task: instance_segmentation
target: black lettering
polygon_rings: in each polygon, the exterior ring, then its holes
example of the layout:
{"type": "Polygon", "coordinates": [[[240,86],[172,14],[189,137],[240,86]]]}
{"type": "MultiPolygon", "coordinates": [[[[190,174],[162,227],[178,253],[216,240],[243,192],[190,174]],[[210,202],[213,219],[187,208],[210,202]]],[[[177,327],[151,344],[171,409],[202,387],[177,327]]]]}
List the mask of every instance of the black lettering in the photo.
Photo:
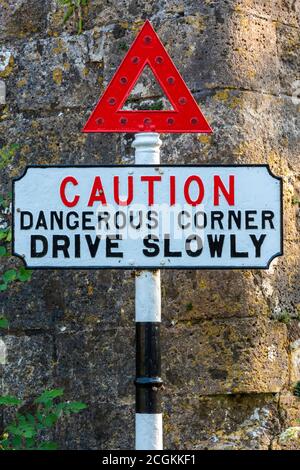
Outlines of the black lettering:
{"type": "Polygon", "coordinates": [[[22,211],[20,214],[20,229],[23,230],[27,230],[31,228],[32,228],[33,222],[33,216],[31,212],[27,211],[22,211]],[[25,216],[28,216],[29,218],[28,224],[25,224],[25,216]]]}
{"type": "Polygon", "coordinates": [[[167,257],[181,257],[182,255],[183,254],[179,251],[171,251],[170,248],[170,235],[168,234],[166,234],[164,238],[164,256],[167,257]]]}
{"type": "Polygon", "coordinates": [[[98,229],[101,230],[102,224],[101,222],[104,221],[106,224],[106,229],[109,230],[109,226],[108,221],[110,218],[110,214],[107,212],[102,212],[98,214],[98,229]]]}
{"type": "Polygon", "coordinates": [[[197,235],[189,235],[191,236],[187,237],[185,244],[186,253],[191,257],[195,257],[199,256],[202,252],[203,250],[203,246],[202,239],[197,235]],[[192,250],[191,247],[192,242],[193,242],[196,241],[197,246],[196,250],[192,250]]]}
{"type": "Polygon", "coordinates": [[[83,230],[95,230],[95,226],[91,225],[87,225],[91,222],[91,217],[94,213],[91,211],[87,211],[82,213],[82,226],[83,230]]]}
{"type": "Polygon", "coordinates": [[[251,233],[250,237],[254,245],[255,249],[255,257],[258,258],[261,256],[261,247],[267,235],[263,234],[257,239],[256,235],[252,234],[251,233]]]}
{"type": "Polygon", "coordinates": [[[205,212],[199,211],[195,213],[194,218],[194,223],[196,228],[201,229],[205,228],[207,224],[207,216],[205,212]],[[198,217],[201,216],[202,216],[202,223],[199,223],[198,217]]]}
{"type": "Polygon", "coordinates": [[[43,257],[47,254],[48,250],[48,242],[46,237],[39,235],[32,235],[30,240],[31,248],[31,257],[34,258],[39,258],[43,257]],[[42,244],[42,249],[40,250],[37,249],[37,243],[39,240],[42,244]]]}
{"type": "Polygon", "coordinates": [[[230,235],[230,247],[231,257],[234,258],[245,258],[249,257],[248,252],[238,252],[236,248],[236,235],[230,235]]]}
{"type": "Polygon", "coordinates": [[[75,258],[80,258],[81,254],[81,239],[79,234],[77,234],[74,236],[75,242],[75,258]]]}
{"type": "Polygon", "coordinates": [[[38,216],[37,221],[35,228],[37,231],[40,228],[45,228],[43,229],[47,230],[47,225],[45,215],[43,211],[40,211],[38,216]]]}
{"type": "Polygon", "coordinates": [[[93,243],[91,236],[89,235],[85,235],[85,237],[89,250],[91,257],[93,258],[96,256],[99,246],[101,238],[102,237],[97,236],[96,235],[95,240],[93,243]]]}
{"type": "Polygon", "coordinates": [[[217,254],[217,256],[219,259],[222,255],[223,248],[225,237],[223,234],[218,237],[216,234],[213,238],[212,234],[207,236],[211,257],[214,258],[217,254]]]}
{"type": "Polygon", "coordinates": [[[275,228],[274,225],[273,221],[274,217],[274,212],[272,211],[262,211],[262,229],[265,229],[266,227],[266,222],[268,221],[270,228],[273,229],[275,228]]]}
{"type": "Polygon", "coordinates": [[[250,211],[245,211],[245,226],[246,230],[253,229],[258,229],[258,226],[254,224],[255,225],[251,225],[252,221],[253,223],[255,219],[254,217],[257,213],[258,212],[254,210],[250,211]]]}
{"type": "Polygon", "coordinates": [[[223,230],[223,225],[222,220],[224,216],[223,212],[219,211],[212,211],[211,214],[211,227],[214,231],[215,227],[215,223],[218,223],[219,227],[219,228],[223,230]]]}
{"type": "Polygon", "coordinates": [[[51,211],[50,214],[50,224],[51,230],[53,230],[57,227],[56,226],[61,230],[63,229],[63,211],[55,212],[57,211],[51,211]]]}
{"type": "Polygon", "coordinates": [[[237,212],[230,210],[228,212],[228,229],[231,230],[234,222],[235,226],[237,229],[241,229],[241,211],[237,211],[237,212]]]}
{"type": "Polygon", "coordinates": [[[182,220],[182,216],[186,216],[190,217],[190,215],[188,211],[182,210],[178,215],[178,224],[179,228],[183,229],[183,230],[187,228],[191,225],[190,222],[186,222],[185,225],[182,220]]]}
{"type": "Polygon", "coordinates": [[[123,253],[121,252],[112,252],[112,249],[117,248],[119,248],[119,243],[115,241],[114,243],[113,240],[121,240],[123,236],[119,235],[111,235],[106,238],[106,257],[117,257],[121,258],[123,257],[123,253]]]}
{"type": "Polygon", "coordinates": [[[60,236],[56,235],[53,235],[53,241],[52,254],[53,258],[58,258],[58,252],[62,250],[64,258],[70,258],[69,251],[68,251],[70,244],[70,242],[69,237],[64,235],[60,236]]]}
{"type": "Polygon", "coordinates": [[[158,227],[158,214],[157,212],[152,210],[147,212],[147,218],[148,222],[146,225],[147,228],[150,229],[154,229],[158,227]]]}
{"type": "Polygon", "coordinates": [[[160,251],[159,244],[159,239],[156,237],[152,235],[148,235],[148,236],[144,238],[143,242],[144,246],[148,249],[143,249],[143,254],[148,257],[153,257],[158,256],[160,251]],[[154,251],[149,251],[149,250],[153,250],[154,251]]]}
{"type": "Polygon", "coordinates": [[[73,230],[78,228],[79,226],[78,216],[77,212],[73,211],[70,211],[66,216],[66,225],[68,229],[73,230]],[[74,217],[75,219],[72,224],[70,220],[71,217],[74,217]]]}
{"type": "Polygon", "coordinates": [[[135,216],[131,213],[130,214],[129,222],[132,228],[136,229],[140,229],[142,221],[142,211],[139,211],[138,214],[138,219],[139,217],[138,224],[136,225],[133,224],[135,216]]]}
{"type": "Polygon", "coordinates": [[[125,213],[121,211],[117,211],[115,214],[114,218],[115,220],[114,222],[115,226],[118,230],[123,229],[126,225],[126,215],[125,213]],[[122,217],[123,219],[120,224],[119,219],[119,217],[122,217]]]}

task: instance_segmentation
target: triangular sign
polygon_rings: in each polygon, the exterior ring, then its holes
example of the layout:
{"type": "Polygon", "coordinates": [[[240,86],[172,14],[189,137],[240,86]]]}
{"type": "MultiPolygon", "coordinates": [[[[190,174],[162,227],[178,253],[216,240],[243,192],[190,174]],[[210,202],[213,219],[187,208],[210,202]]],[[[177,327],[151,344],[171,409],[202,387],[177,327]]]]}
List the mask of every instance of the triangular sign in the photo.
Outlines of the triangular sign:
{"type": "Polygon", "coordinates": [[[84,127],[83,132],[147,132],[170,133],[212,133],[211,129],[199,107],[171,59],[149,21],[147,20],[126,55],[84,127]],[[173,110],[141,110],[135,111],[121,109],[147,64],[150,67],[161,87],[172,105],[173,110]]]}

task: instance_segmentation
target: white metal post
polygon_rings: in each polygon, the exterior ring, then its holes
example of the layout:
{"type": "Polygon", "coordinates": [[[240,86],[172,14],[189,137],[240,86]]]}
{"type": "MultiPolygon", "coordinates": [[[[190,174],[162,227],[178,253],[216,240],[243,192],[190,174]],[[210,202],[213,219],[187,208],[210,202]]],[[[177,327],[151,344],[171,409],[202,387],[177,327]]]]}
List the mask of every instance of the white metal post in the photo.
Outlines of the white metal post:
{"type": "MultiPolygon", "coordinates": [[[[135,309],[137,352],[136,403],[136,416],[135,439],[137,450],[163,450],[162,412],[161,414],[160,391],[162,383],[160,376],[160,343],[159,339],[161,316],[161,293],[160,270],[141,270],[136,273],[135,288],[135,309]]],[[[135,164],[150,165],[160,164],[160,151],[161,141],[158,133],[137,133],[133,145],[135,152],[135,164]]]]}

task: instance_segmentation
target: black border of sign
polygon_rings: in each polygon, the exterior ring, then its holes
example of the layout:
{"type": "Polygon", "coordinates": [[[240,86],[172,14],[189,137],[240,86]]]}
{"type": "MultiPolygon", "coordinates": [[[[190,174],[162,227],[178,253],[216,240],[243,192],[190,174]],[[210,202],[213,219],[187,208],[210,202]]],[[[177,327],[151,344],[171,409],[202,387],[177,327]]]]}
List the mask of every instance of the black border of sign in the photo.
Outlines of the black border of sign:
{"type": "Polygon", "coordinates": [[[268,164],[227,164],[229,165],[216,164],[212,165],[208,164],[176,164],[172,165],[166,164],[149,165],[137,164],[129,164],[121,165],[111,164],[109,165],[30,165],[26,166],[25,170],[19,177],[12,180],[12,255],[20,258],[23,262],[26,268],[33,270],[94,270],[98,269],[145,270],[172,269],[195,270],[238,270],[261,269],[268,269],[271,263],[275,258],[283,255],[283,179],[273,174],[268,164]],[[134,168],[138,167],[150,168],[169,167],[174,167],[213,168],[229,168],[244,167],[253,168],[262,167],[266,168],[271,177],[280,181],[280,234],[281,238],[280,243],[280,251],[271,257],[266,265],[262,266],[247,266],[243,267],[239,266],[167,266],[162,265],[158,266],[99,266],[65,266],[61,267],[45,266],[28,266],[23,256],[16,254],[14,250],[15,240],[14,231],[15,193],[15,183],[24,177],[30,168],[134,168]]]}

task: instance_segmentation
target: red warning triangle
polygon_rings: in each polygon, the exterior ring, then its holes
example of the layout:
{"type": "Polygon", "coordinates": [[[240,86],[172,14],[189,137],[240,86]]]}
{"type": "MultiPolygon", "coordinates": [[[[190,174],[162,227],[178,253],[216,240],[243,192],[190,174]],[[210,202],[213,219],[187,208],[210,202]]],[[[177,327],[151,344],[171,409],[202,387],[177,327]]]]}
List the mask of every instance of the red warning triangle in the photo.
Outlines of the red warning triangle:
{"type": "Polygon", "coordinates": [[[199,107],[171,59],[149,21],[147,20],[126,55],[84,127],[83,132],[147,132],[170,133],[212,133],[211,129],[199,107]],[[174,110],[141,110],[135,111],[121,110],[146,65],[149,66],[171,104],[174,110]]]}

